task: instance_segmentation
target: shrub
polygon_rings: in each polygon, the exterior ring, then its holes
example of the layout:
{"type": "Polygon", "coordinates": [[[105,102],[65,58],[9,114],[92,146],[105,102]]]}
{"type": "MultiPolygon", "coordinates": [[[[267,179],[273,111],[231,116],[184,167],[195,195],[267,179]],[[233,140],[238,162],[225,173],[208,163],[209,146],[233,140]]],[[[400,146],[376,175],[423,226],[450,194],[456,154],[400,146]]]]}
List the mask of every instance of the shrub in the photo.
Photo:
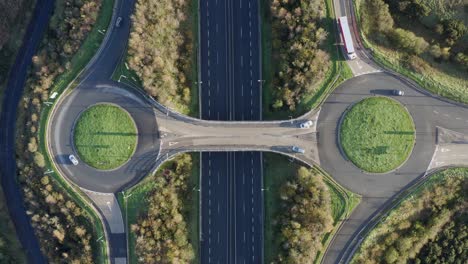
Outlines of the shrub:
{"type": "Polygon", "coordinates": [[[422,38],[416,36],[413,32],[409,31],[399,28],[397,28],[389,33],[390,38],[397,47],[402,49],[409,53],[418,55],[424,52],[428,48],[429,44],[422,38]]]}
{"type": "Polygon", "coordinates": [[[138,0],[132,20],[132,28],[129,40],[128,59],[128,64],[142,80],[144,89],[152,96],[164,104],[185,112],[190,100],[190,88],[192,84],[191,71],[194,64],[192,60],[193,54],[193,32],[191,32],[188,19],[190,10],[190,0],[175,1],[171,0],[138,0]]]}
{"type": "Polygon", "coordinates": [[[275,72],[272,82],[272,93],[274,98],[271,107],[275,109],[286,107],[291,110],[294,110],[297,104],[301,102],[305,94],[311,94],[315,93],[316,86],[325,76],[330,64],[328,54],[319,48],[329,33],[322,28],[322,19],[325,13],[325,6],[323,0],[317,0],[307,1],[300,0],[296,1],[271,1],[270,9],[272,20],[272,44],[273,48],[277,53],[274,58],[278,63],[277,72],[275,72]]]}
{"type": "Polygon", "coordinates": [[[278,253],[277,263],[313,263],[318,251],[322,249],[321,240],[324,234],[331,231],[333,220],[331,215],[330,200],[330,195],[328,189],[321,176],[312,172],[304,167],[301,167],[298,171],[295,179],[284,184],[280,190],[280,196],[282,200],[281,206],[283,210],[278,219],[278,228],[281,229],[279,239],[283,249],[278,253]]]}

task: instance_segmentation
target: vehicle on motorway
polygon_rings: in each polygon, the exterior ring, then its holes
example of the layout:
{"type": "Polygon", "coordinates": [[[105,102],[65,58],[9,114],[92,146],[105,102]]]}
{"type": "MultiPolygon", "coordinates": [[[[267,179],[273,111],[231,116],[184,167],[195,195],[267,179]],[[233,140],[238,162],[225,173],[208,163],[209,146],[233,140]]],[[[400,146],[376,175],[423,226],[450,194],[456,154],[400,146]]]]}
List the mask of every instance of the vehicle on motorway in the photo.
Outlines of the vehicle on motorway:
{"type": "Polygon", "coordinates": [[[118,17],[115,24],[116,27],[120,27],[122,20],[123,20],[122,17],[118,17]]]}
{"type": "Polygon", "coordinates": [[[338,23],[340,28],[340,32],[344,43],[344,49],[349,60],[353,60],[357,57],[355,52],[353,43],[348,23],[348,20],[346,16],[344,16],[338,18],[338,23]]]}
{"type": "Polygon", "coordinates": [[[313,121],[309,120],[305,122],[304,122],[299,125],[299,127],[303,129],[307,129],[309,128],[313,125],[313,121]]]}
{"type": "Polygon", "coordinates": [[[296,153],[299,153],[304,154],[305,152],[305,150],[296,146],[292,146],[292,151],[296,153]]]}
{"type": "Polygon", "coordinates": [[[395,89],[396,90],[392,90],[392,94],[396,96],[403,96],[404,95],[404,91],[395,89]]]}
{"type": "Polygon", "coordinates": [[[74,165],[78,165],[79,163],[76,157],[72,154],[70,156],[69,154],[69,159],[72,163],[74,165]]]}

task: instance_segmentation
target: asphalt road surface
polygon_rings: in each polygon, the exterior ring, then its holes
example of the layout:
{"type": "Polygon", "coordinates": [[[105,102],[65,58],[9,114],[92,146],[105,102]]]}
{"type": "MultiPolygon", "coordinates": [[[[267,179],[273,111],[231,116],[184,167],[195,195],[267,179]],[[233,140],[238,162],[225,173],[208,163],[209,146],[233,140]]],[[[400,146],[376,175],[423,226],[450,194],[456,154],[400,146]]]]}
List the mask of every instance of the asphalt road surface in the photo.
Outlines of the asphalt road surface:
{"type": "Polygon", "coordinates": [[[38,239],[35,237],[33,229],[24,207],[22,193],[17,183],[16,163],[15,154],[15,128],[17,113],[17,107],[22,96],[27,72],[31,64],[32,58],[38,47],[42,39],[43,33],[47,28],[48,22],[54,7],[54,0],[38,0],[35,7],[33,15],[26,31],[22,46],[19,50],[16,58],[15,63],[11,69],[5,93],[0,119],[0,176],[6,202],[12,220],[16,229],[16,233],[27,256],[28,263],[47,263],[40,250],[38,239]]]}
{"type": "Polygon", "coordinates": [[[398,193],[410,187],[419,179],[425,175],[431,163],[436,145],[437,126],[452,130],[464,134],[468,134],[468,110],[466,106],[449,102],[434,97],[428,93],[416,88],[404,79],[385,72],[371,60],[368,54],[361,46],[351,0],[334,0],[336,16],[348,16],[350,26],[358,58],[348,63],[356,77],[347,81],[341,85],[330,95],[322,106],[322,110],[318,122],[319,143],[318,143],[321,166],[345,187],[354,192],[362,195],[362,200],[334,237],[324,257],[324,263],[345,263],[352,255],[360,240],[355,238],[359,236],[362,229],[373,220],[375,216],[389,204],[398,193]],[[339,119],[347,108],[356,102],[366,97],[375,95],[390,96],[402,103],[409,111],[414,121],[416,128],[416,144],[410,157],[401,167],[392,172],[385,174],[370,174],[362,172],[357,168],[341,154],[337,143],[339,119]],[[406,95],[399,97],[395,97],[390,93],[394,89],[403,90],[406,95]]]}
{"type": "MultiPolygon", "coordinates": [[[[259,17],[258,0],[226,1],[206,1],[200,1],[201,81],[201,118],[211,120],[261,120],[260,74],[259,33],[259,17]]],[[[201,263],[261,263],[263,259],[263,218],[262,179],[262,155],[258,152],[242,152],[212,153],[202,153],[201,164],[201,198],[202,204],[201,219],[202,223],[201,246],[201,263]]]]}

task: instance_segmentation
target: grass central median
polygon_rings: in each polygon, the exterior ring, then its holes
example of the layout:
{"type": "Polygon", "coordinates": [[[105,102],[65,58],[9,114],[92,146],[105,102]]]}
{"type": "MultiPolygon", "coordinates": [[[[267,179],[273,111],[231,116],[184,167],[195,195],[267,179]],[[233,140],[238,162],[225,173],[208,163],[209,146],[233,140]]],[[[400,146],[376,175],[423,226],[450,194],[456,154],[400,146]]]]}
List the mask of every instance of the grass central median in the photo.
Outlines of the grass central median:
{"type": "Polygon", "coordinates": [[[371,97],[363,100],[354,105],[346,114],[340,126],[340,141],[342,149],[348,158],[358,167],[365,171],[375,173],[384,173],[395,169],[405,162],[411,153],[415,142],[415,127],[409,112],[398,102],[389,98],[383,97],[371,97]]]}
{"type": "Polygon", "coordinates": [[[79,118],[75,126],[74,137],[74,143],[80,159],[89,165],[95,168],[105,170],[114,169],[124,164],[131,156],[135,150],[137,142],[137,129],[130,115],[124,110],[119,107],[108,104],[99,104],[87,109],[79,118]]]}

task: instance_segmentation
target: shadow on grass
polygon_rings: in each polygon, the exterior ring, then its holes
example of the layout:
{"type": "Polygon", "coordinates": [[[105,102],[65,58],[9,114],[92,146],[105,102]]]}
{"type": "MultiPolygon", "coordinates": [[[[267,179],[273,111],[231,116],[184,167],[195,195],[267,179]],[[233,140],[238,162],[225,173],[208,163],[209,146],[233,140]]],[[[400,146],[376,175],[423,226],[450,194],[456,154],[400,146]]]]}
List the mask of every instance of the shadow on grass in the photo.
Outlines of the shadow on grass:
{"type": "Polygon", "coordinates": [[[137,133],[131,133],[115,132],[94,132],[96,133],[91,133],[91,135],[105,135],[122,136],[137,136],[137,133]]]}
{"type": "Polygon", "coordinates": [[[83,148],[109,148],[112,146],[108,145],[94,145],[88,144],[90,145],[76,145],[76,147],[83,148]]]}
{"type": "Polygon", "coordinates": [[[384,134],[399,135],[412,135],[416,132],[412,131],[385,131],[384,134]]]}
{"type": "Polygon", "coordinates": [[[389,146],[377,146],[375,147],[369,148],[365,148],[365,152],[369,154],[376,155],[380,155],[389,153],[388,152],[388,150],[389,146]]]}

